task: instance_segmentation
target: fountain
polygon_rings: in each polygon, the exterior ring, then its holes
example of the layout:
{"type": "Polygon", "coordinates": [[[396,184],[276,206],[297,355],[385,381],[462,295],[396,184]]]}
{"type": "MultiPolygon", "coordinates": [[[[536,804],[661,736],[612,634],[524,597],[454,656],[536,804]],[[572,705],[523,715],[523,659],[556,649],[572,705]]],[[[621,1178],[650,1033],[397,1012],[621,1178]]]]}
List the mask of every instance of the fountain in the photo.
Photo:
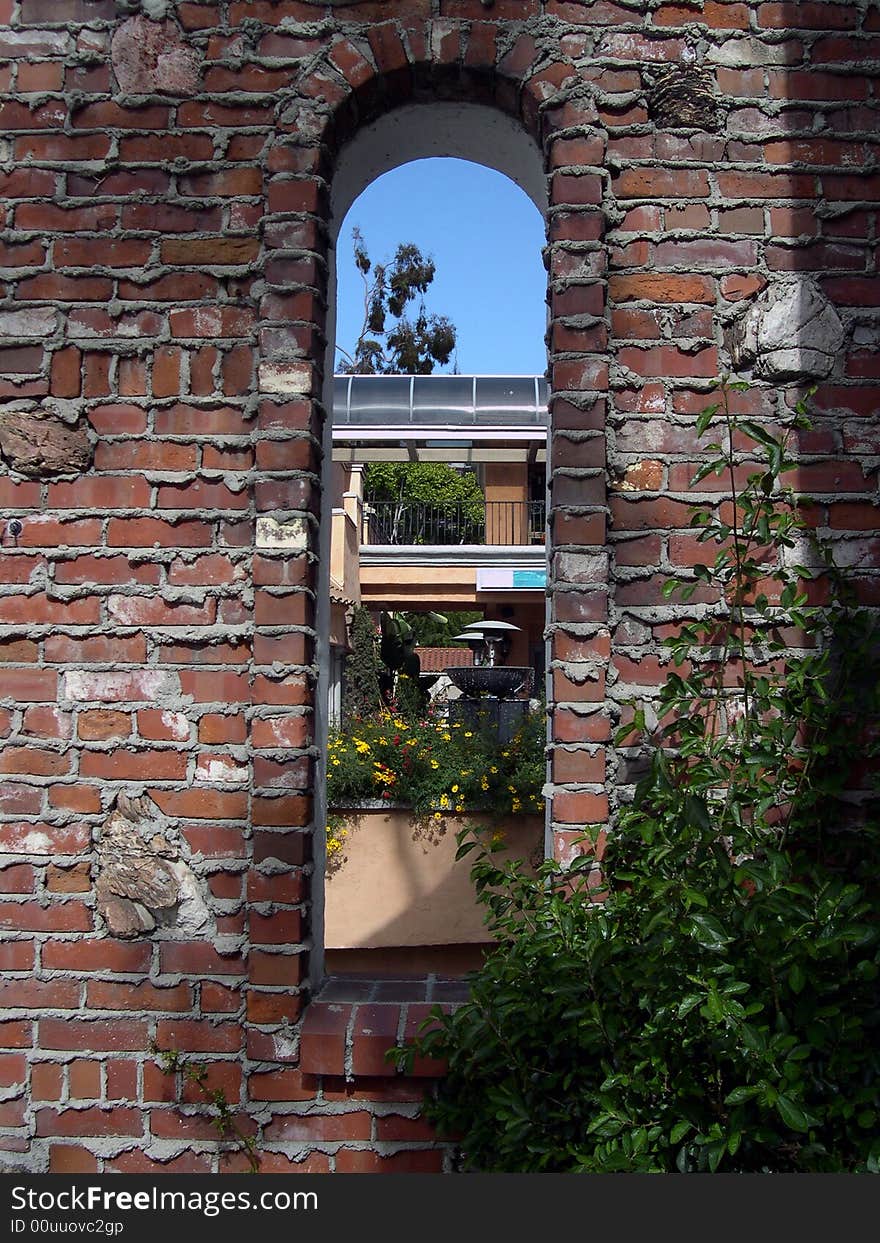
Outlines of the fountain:
{"type": "Polygon", "coordinates": [[[449,702],[449,722],[470,726],[473,730],[491,729],[502,743],[509,741],[519,729],[528,711],[528,700],[513,698],[526,684],[532,672],[529,667],[506,666],[500,663],[509,651],[509,634],[521,629],[509,623],[488,621],[469,625],[457,638],[468,643],[474,653],[474,666],[449,666],[445,672],[462,695],[449,702]]]}

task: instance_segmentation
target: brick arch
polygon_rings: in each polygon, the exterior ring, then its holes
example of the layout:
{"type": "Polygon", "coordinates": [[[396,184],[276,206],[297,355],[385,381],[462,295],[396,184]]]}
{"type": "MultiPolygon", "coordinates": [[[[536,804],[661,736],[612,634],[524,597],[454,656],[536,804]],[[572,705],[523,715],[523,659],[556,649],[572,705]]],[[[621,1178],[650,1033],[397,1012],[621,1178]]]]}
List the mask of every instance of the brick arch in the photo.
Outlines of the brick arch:
{"type": "MultiPolygon", "coordinates": [[[[578,76],[571,63],[551,57],[528,33],[500,47],[498,25],[449,21],[403,28],[393,21],[371,26],[361,41],[340,35],[299,77],[295,99],[280,108],[267,166],[264,225],[266,291],[261,308],[259,435],[268,437],[262,455],[277,475],[257,486],[257,507],[271,523],[306,523],[309,543],[298,552],[260,550],[255,561],[256,617],[255,653],[293,652],[309,666],[313,686],[318,662],[311,635],[322,633],[327,567],[318,550],[317,497],[321,473],[319,439],[332,385],[334,229],[351,202],[333,203],[334,178],[367,130],[413,109],[476,105],[483,126],[495,115],[534,152],[537,175],[528,190],[547,220],[547,248],[551,398],[551,545],[548,667],[551,671],[553,778],[559,785],[548,826],[547,851],[566,858],[581,825],[605,817],[602,699],[608,643],[605,622],[607,559],[604,553],[604,451],[602,394],[608,380],[604,332],[582,330],[586,319],[601,321],[606,306],[602,164],[605,144],[590,97],[578,98],[578,76]],[[279,633],[285,615],[296,616],[299,628],[279,633]]],[[[321,974],[322,885],[313,882],[311,983],[321,974]]],[[[425,150],[425,154],[463,155],[511,174],[486,142],[466,153],[452,136],[444,150],[425,150]]],[[[307,806],[315,825],[322,819],[320,767],[308,775],[317,799],[307,806]]],[[[277,758],[262,770],[255,755],[255,784],[260,795],[261,774],[283,782],[277,758]]],[[[302,784],[304,756],[283,762],[293,784],[302,784]]],[[[393,151],[375,176],[413,157],[393,151]]],[[[321,738],[320,697],[314,697],[313,740],[321,738]]],[[[277,703],[270,708],[277,738],[284,734],[277,703]]],[[[316,832],[316,868],[321,872],[321,837],[316,832]]]]}

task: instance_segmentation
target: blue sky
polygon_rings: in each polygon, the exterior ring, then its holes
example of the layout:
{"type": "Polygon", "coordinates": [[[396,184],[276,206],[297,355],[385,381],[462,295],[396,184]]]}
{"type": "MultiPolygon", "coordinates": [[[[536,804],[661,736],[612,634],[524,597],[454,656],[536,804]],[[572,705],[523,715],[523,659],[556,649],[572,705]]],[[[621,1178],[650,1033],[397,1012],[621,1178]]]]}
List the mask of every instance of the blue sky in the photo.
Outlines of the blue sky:
{"type": "Polygon", "coordinates": [[[458,368],[462,374],[541,374],[545,371],[546,275],[541,258],[545,230],[541,215],[523,191],[506,177],[486,167],[458,159],[434,158],[405,164],[374,181],[353,204],[340,229],[338,248],[338,305],[337,342],[349,349],[356,341],[363,319],[363,284],[352,258],[351,230],[359,226],[372,261],[390,260],[399,242],[413,242],[434,259],[437,273],[426,297],[427,311],[448,316],[456,327],[458,368]]]}

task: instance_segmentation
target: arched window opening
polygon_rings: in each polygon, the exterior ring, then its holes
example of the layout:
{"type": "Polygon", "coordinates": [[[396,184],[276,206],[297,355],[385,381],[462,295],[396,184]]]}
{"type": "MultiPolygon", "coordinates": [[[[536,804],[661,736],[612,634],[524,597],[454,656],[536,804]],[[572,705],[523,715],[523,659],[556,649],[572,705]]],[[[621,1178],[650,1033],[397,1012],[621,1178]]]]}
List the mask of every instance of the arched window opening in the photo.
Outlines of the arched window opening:
{"type": "Polygon", "coordinates": [[[546,465],[548,391],[546,377],[546,276],[543,265],[545,182],[538,149],[514,123],[484,107],[434,104],[400,110],[361,133],[340,158],[333,184],[331,244],[336,257],[329,310],[323,532],[325,586],[319,602],[320,668],[318,739],[331,738],[326,771],[318,780],[318,824],[326,822],[323,907],[313,926],[324,928],[325,969],[332,974],[457,975],[479,963],[485,944],[481,910],[474,901],[466,863],[454,864],[456,829],[482,792],[513,853],[541,857],[545,839],[543,799],[546,465]],[[383,262],[399,243],[414,242],[435,259],[437,276],[425,298],[427,309],[449,316],[457,331],[457,349],[430,374],[361,374],[353,347],[364,317],[349,289],[364,285],[353,256],[354,225],[372,262],[383,262]],[[445,199],[450,216],[432,236],[419,229],[432,199],[445,199]],[[373,720],[353,717],[370,699],[378,708],[373,720]],[[426,792],[424,773],[434,767],[438,785],[426,792]],[[525,752],[541,766],[524,775],[525,752]],[[494,252],[495,271],[478,261],[494,252]],[[361,797],[367,780],[375,807],[361,797]],[[400,222],[386,223],[396,205],[400,222]]]}

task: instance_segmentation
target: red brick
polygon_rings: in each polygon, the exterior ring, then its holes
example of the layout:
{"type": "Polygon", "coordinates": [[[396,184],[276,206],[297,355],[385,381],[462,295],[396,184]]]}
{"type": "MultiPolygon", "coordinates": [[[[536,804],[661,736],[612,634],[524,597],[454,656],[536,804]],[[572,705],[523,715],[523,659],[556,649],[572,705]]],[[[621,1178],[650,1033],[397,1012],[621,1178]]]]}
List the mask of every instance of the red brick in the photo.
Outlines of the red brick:
{"type": "Polygon", "coordinates": [[[24,622],[32,625],[49,624],[75,625],[97,623],[100,616],[100,601],[96,598],[83,598],[71,600],[55,599],[39,593],[28,596],[7,596],[0,599],[0,622],[11,624],[24,622]]]}
{"type": "Polygon", "coordinates": [[[206,1021],[188,1020],[169,1020],[161,1019],[157,1025],[156,1041],[159,1047],[166,1049],[174,1048],[184,1052],[237,1052],[241,1047],[241,1027],[236,1023],[214,1023],[206,1021]]]}
{"type": "Polygon", "coordinates": [[[386,1060],[385,1054],[396,1044],[400,1010],[397,1005],[362,1005],[357,1008],[352,1036],[353,1046],[352,1067],[354,1074],[378,1076],[386,1075],[393,1076],[396,1072],[394,1065],[386,1060]]]}
{"type": "Polygon", "coordinates": [[[50,789],[49,800],[51,806],[61,809],[86,813],[94,813],[101,810],[100,791],[94,787],[67,785],[69,786],[55,786],[50,789]]]}
{"type": "Polygon", "coordinates": [[[113,983],[94,980],[87,983],[86,1004],[88,1008],[105,1010],[172,1011],[189,1010],[192,1005],[192,993],[189,986],[182,984],[170,987],[158,987],[146,982],[134,983],[113,983]]]}
{"type": "Polygon", "coordinates": [[[763,173],[718,171],[717,177],[720,194],[726,198],[741,199],[752,201],[767,198],[814,198],[816,185],[815,177],[811,174],[791,173],[778,171],[763,173]]]}
{"type": "Polygon", "coordinates": [[[108,527],[107,546],[143,548],[157,544],[161,547],[186,547],[209,546],[212,541],[212,530],[208,523],[194,519],[184,519],[179,521],[150,518],[111,518],[108,527]]]}
{"type": "MultiPolygon", "coordinates": [[[[7,893],[30,893],[34,892],[35,874],[33,867],[28,864],[10,864],[0,868],[0,892],[7,893]]],[[[0,983],[0,993],[4,987],[0,983]]]]}
{"type": "Polygon", "coordinates": [[[196,819],[219,820],[243,820],[247,815],[248,800],[246,794],[231,792],[223,792],[206,789],[191,789],[182,791],[151,791],[151,795],[167,815],[196,819]]]}
{"type": "Polygon", "coordinates": [[[269,915],[262,915],[256,912],[251,913],[250,922],[251,940],[256,945],[281,945],[298,943],[302,936],[302,915],[297,911],[278,911],[269,915]]]}
{"type": "Polygon", "coordinates": [[[5,1054],[0,1056],[0,1084],[7,1088],[15,1085],[24,1084],[27,1072],[27,1062],[23,1054],[5,1054]]]}
{"type": "Polygon", "coordinates": [[[52,249],[52,255],[56,267],[143,267],[153,248],[149,241],[134,239],[118,240],[111,237],[58,237],[52,249]]]}
{"type": "Polygon", "coordinates": [[[9,668],[3,671],[1,696],[20,702],[43,702],[55,700],[57,691],[57,674],[51,671],[45,671],[9,668]]]}
{"type": "Polygon", "coordinates": [[[99,1172],[99,1161],[85,1148],[80,1145],[52,1144],[49,1150],[49,1173],[54,1174],[82,1174],[99,1172]]]}
{"type": "Polygon", "coordinates": [[[434,1174],[441,1173],[443,1168],[443,1151],[439,1149],[419,1149],[407,1150],[384,1156],[372,1150],[342,1148],[337,1152],[335,1160],[335,1169],[337,1173],[370,1173],[374,1174],[413,1173],[434,1174]]]}
{"type": "Polygon", "coordinates": [[[67,893],[85,893],[91,891],[91,868],[89,862],[81,862],[72,866],[50,865],[46,874],[46,888],[48,892],[67,893]]]}
{"type": "Polygon", "coordinates": [[[42,806],[42,789],[33,785],[14,782],[0,783],[0,809],[6,815],[30,815],[37,814],[42,806]]]}
{"type": "Polygon", "coordinates": [[[55,578],[58,583],[97,583],[104,584],[127,583],[137,583],[158,584],[160,580],[160,567],[155,564],[134,562],[123,556],[109,556],[99,557],[91,555],[77,557],[69,561],[56,563],[55,578]]]}
{"type": "Polygon", "coordinates": [[[112,752],[85,752],[80,763],[80,774],[84,777],[95,777],[107,780],[123,781],[128,780],[181,780],[186,776],[187,760],[186,754],[168,751],[142,750],[138,751],[119,750],[112,752]]]}
{"type": "Polygon", "coordinates": [[[715,303],[715,289],[713,280],[709,277],[663,273],[646,272],[637,274],[615,275],[609,279],[608,295],[611,303],[633,300],[644,300],[654,303],[715,303]]]}
{"type": "Polygon", "coordinates": [[[62,1070],[60,1066],[50,1063],[37,1063],[32,1066],[31,1077],[31,1094],[34,1101],[60,1100],[63,1088],[62,1070]]]}
{"type": "MultiPolygon", "coordinates": [[[[796,30],[813,29],[853,29],[858,23],[858,11],[852,6],[841,4],[809,2],[809,0],[788,0],[782,3],[769,2],[758,5],[757,14],[759,26],[772,29],[791,28],[796,30]]],[[[858,54],[856,45],[853,49],[854,56],[858,54]]]]}
{"type": "Polygon", "coordinates": [[[78,397],[82,389],[81,369],[81,353],[75,346],[54,351],[51,357],[51,390],[53,395],[59,397],[78,397]]]}
{"type": "Polygon", "coordinates": [[[142,665],[146,660],[146,641],[144,635],[134,635],[122,637],[112,637],[104,635],[96,635],[92,637],[75,638],[64,635],[48,635],[45,642],[45,655],[47,662],[80,664],[85,663],[133,664],[142,665]]]}
{"type": "Polygon", "coordinates": [[[112,710],[98,709],[79,713],[77,719],[77,733],[82,740],[104,740],[129,736],[131,732],[131,722],[129,714],[112,710]]]}
{"type": "Polygon", "coordinates": [[[135,1099],[137,1095],[137,1077],[138,1067],[136,1062],[130,1060],[108,1059],[106,1063],[107,1073],[107,1097],[112,1100],[119,1099],[135,1099]]]}
{"type": "Polygon", "coordinates": [[[70,769],[70,756],[32,746],[8,747],[0,755],[0,773],[18,773],[39,776],[54,776],[66,774],[70,769]]]}
{"type": "Polygon", "coordinates": [[[5,584],[15,584],[19,585],[29,583],[35,573],[44,573],[48,567],[45,558],[37,556],[31,556],[16,552],[9,555],[0,553],[0,580],[5,584]]]}
{"type": "Polygon", "coordinates": [[[150,502],[150,485],[144,478],[132,477],[104,476],[100,478],[82,478],[73,482],[49,483],[49,504],[56,508],[85,508],[95,510],[127,508],[146,508],[150,502]]]}
{"type": "Polygon", "coordinates": [[[0,642],[0,662],[12,664],[25,663],[35,663],[38,658],[38,648],[36,643],[30,640],[15,638],[2,638],[0,642]]]}
{"type": "MultiPolygon", "coordinates": [[[[0,971],[6,972],[29,971],[33,969],[35,958],[34,941],[14,940],[0,944],[0,971]]],[[[4,1029],[0,1025],[0,1040],[4,1029]]]]}
{"type": "Polygon", "coordinates": [[[371,1115],[363,1110],[348,1113],[321,1115],[317,1114],[300,1115],[294,1114],[276,1115],[265,1129],[264,1134],[267,1142],[293,1142],[350,1141],[369,1140],[371,1131],[371,1115]]]}
{"type": "Polygon", "coordinates": [[[304,1073],[319,1075],[341,1075],[345,1073],[346,1032],[352,1017],[352,1006],[313,1002],[307,1009],[302,1029],[300,1066],[304,1073]]]}
{"type": "Polygon", "coordinates": [[[247,724],[243,716],[239,714],[224,714],[206,713],[200,718],[198,726],[198,737],[200,742],[209,744],[224,743],[241,743],[246,741],[247,731],[247,724]]]}
{"type": "MultiPolygon", "coordinates": [[[[239,990],[222,986],[205,980],[201,985],[200,996],[200,1003],[202,1011],[206,1013],[233,1013],[239,1010],[241,1002],[241,994],[239,990]]],[[[237,877],[236,880],[240,887],[240,881],[237,877]]]]}
{"type": "Polygon", "coordinates": [[[141,1137],[144,1130],[144,1116],[139,1109],[128,1109],[117,1105],[111,1109],[92,1108],[68,1110],[39,1109],[36,1115],[36,1136],[128,1136],[141,1137]]]}
{"type": "Polygon", "coordinates": [[[99,1099],[101,1095],[101,1070],[99,1062],[79,1059],[72,1062],[68,1067],[69,1087],[69,1096],[74,1099],[99,1099]]]}
{"type": "Polygon", "coordinates": [[[303,969],[303,955],[274,953],[255,948],[251,950],[249,961],[249,978],[253,984],[288,988],[297,987],[301,981],[303,969]]]}
{"type": "Polygon", "coordinates": [[[51,941],[44,944],[42,958],[44,968],[48,970],[68,970],[79,974],[94,971],[105,971],[143,974],[149,969],[151,947],[147,944],[135,944],[118,941],[108,938],[102,938],[97,940],[51,941]]]}
{"type": "Polygon", "coordinates": [[[640,167],[622,170],[616,180],[615,191],[619,198],[662,198],[707,197],[709,192],[708,176],[705,171],[694,169],[669,169],[640,167]]]}
{"type": "Polygon", "coordinates": [[[89,844],[89,826],[77,823],[61,826],[50,825],[31,822],[14,822],[6,821],[0,827],[0,840],[3,850],[10,853],[26,853],[32,855],[61,855],[82,854],[89,844]]]}
{"type": "Polygon", "coordinates": [[[247,994],[247,1017],[249,1022],[255,1024],[275,1025],[286,1023],[294,1023],[300,1015],[303,1004],[303,997],[285,992],[261,992],[251,988],[247,994]]]}
{"type": "Polygon", "coordinates": [[[211,1162],[208,1156],[185,1151],[170,1159],[154,1160],[138,1149],[132,1149],[117,1156],[105,1160],[103,1168],[123,1174],[137,1174],[154,1176],[168,1174],[211,1174],[211,1162]]]}

